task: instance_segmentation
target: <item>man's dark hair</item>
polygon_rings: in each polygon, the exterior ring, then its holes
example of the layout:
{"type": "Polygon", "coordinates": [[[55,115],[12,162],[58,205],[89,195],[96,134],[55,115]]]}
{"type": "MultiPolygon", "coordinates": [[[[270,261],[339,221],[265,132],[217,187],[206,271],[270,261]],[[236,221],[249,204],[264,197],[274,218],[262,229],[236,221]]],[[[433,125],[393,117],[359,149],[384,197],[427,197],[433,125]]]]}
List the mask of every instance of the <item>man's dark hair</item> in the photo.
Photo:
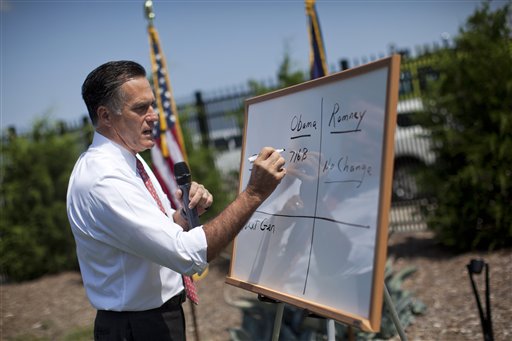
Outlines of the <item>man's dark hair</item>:
{"type": "Polygon", "coordinates": [[[92,124],[96,126],[98,118],[97,115],[97,108],[103,105],[114,112],[119,114],[122,108],[123,94],[120,90],[121,85],[131,79],[139,77],[146,77],[146,70],[138,63],[131,61],[110,61],[98,67],[89,74],[82,85],[82,96],[87,107],[92,124]]]}

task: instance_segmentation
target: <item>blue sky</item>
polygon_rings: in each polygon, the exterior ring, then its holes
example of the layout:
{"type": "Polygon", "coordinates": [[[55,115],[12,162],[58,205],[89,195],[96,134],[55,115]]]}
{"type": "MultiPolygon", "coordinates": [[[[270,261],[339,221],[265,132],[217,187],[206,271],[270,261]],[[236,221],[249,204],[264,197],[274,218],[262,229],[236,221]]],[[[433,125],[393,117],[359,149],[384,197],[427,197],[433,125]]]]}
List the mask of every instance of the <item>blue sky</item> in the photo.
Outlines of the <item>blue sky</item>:
{"type": "MultiPolygon", "coordinates": [[[[108,60],[129,59],[139,62],[149,70],[150,64],[146,21],[143,9],[143,1],[58,0],[48,1],[1,0],[0,12],[1,16],[1,130],[11,125],[22,131],[28,129],[36,118],[48,112],[51,118],[77,122],[87,112],[79,91],[83,81],[92,69],[108,60]]],[[[279,1],[219,0],[186,1],[154,0],[155,22],[168,64],[174,95],[178,101],[190,97],[196,89],[208,92],[225,89],[246,83],[249,79],[264,80],[274,77],[287,48],[297,68],[308,70],[309,45],[304,2],[300,0],[279,1]]],[[[335,68],[341,58],[353,59],[388,53],[390,43],[400,48],[412,48],[441,41],[441,34],[446,33],[453,37],[469,15],[480,5],[480,1],[327,1],[317,0],[317,9],[324,39],[328,63],[335,68]]],[[[494,6],[503,5],[504,1],[494,1],[494,6]]]]}

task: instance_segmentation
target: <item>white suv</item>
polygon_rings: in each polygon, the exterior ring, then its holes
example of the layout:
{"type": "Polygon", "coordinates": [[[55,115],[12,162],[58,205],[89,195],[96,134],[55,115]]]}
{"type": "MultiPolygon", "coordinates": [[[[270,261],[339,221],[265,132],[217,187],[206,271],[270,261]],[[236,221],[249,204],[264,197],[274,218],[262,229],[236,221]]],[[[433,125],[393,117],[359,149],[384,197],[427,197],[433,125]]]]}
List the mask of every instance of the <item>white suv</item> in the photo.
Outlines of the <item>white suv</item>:
{"type": "Polygon", "coordinates": [[[412,115],[423,112],[423,105],[420,99],[415,98],[407,100],[399,101],[397,109],[397,124],[395,134],[395,149],[394,172],[392,190],[393,200],[408,200],[417,198],[420,193],[415,176],[415,172],[421,168],[429,166],[433,164],[435,160],[435,155],[432,150],[432,142],[430,138],[428,130],[414,123],[412,119],[412,115]]]}

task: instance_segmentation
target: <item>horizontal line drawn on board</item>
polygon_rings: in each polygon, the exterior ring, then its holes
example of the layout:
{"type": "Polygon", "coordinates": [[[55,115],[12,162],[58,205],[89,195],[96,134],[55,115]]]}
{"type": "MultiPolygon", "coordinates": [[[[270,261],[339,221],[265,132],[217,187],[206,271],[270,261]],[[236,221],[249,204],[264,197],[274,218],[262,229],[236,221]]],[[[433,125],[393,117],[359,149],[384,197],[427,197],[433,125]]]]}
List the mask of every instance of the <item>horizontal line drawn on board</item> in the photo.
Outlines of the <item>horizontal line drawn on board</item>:
{"type": "Polygon", "coordinates": [[[293,136],[289,139],[293,139],[291,140],[305,137],[311,137],[311,134],[306,134],[302,135],[293,136]]]}
{"type": "Polygon", "coordinates": [[[369,229],[371,227],[368,225],[364,225],[352,223],[336,220],[331,218],[314,216],[300,215],[296,215],[278,214],[270,213],[259,210],[254,211],[261,214],[263,214],[273,216],[283,217],[304,218],[315,219],[327,221],[336,223],[353,227],[369,229]]]}
{"type": "Polygon", "coordinates": [[[353,129],[351,130],[347,130],[335,131],[331,131],[330,134],[342,134],[346,133],[361,132],[361,129],[353,129]]]}
{"type": "Polygon", "coordinates": [[[362,180],[341,180],[337,181],[324,181],[325,184],[342,183],[356,183],[359,185],[355,187],[358,188],[361,186],[362,182],[362,180]]]}

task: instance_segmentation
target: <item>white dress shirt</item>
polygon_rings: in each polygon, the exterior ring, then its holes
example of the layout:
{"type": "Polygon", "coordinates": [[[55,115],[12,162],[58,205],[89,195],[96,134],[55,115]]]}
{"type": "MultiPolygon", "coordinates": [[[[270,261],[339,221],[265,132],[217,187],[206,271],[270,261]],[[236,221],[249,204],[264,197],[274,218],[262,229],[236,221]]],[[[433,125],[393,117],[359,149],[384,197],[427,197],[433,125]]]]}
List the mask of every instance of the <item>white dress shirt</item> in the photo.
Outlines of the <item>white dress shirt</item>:
{"type": "Polygon", "coordinates": [[[207,242],[202,226],[198,227],[186,232],[172,220],[173,210],[166,196],[151,170],[139,155],[135,156],[121,146],[95,132],[92,145],[77,161],[70,178],[67,197],[67,213],[76,243],[77,254],[85,288],[91,304],[97,309],[119,311],[138,311],[156,308],[183,290],[181,273],[190,275],[201,272],[207,267],[206,256],[207,242]],[[136,157],[141,160],[168,215],[162,212],[146,187],[136,168],[136,157]]]}

